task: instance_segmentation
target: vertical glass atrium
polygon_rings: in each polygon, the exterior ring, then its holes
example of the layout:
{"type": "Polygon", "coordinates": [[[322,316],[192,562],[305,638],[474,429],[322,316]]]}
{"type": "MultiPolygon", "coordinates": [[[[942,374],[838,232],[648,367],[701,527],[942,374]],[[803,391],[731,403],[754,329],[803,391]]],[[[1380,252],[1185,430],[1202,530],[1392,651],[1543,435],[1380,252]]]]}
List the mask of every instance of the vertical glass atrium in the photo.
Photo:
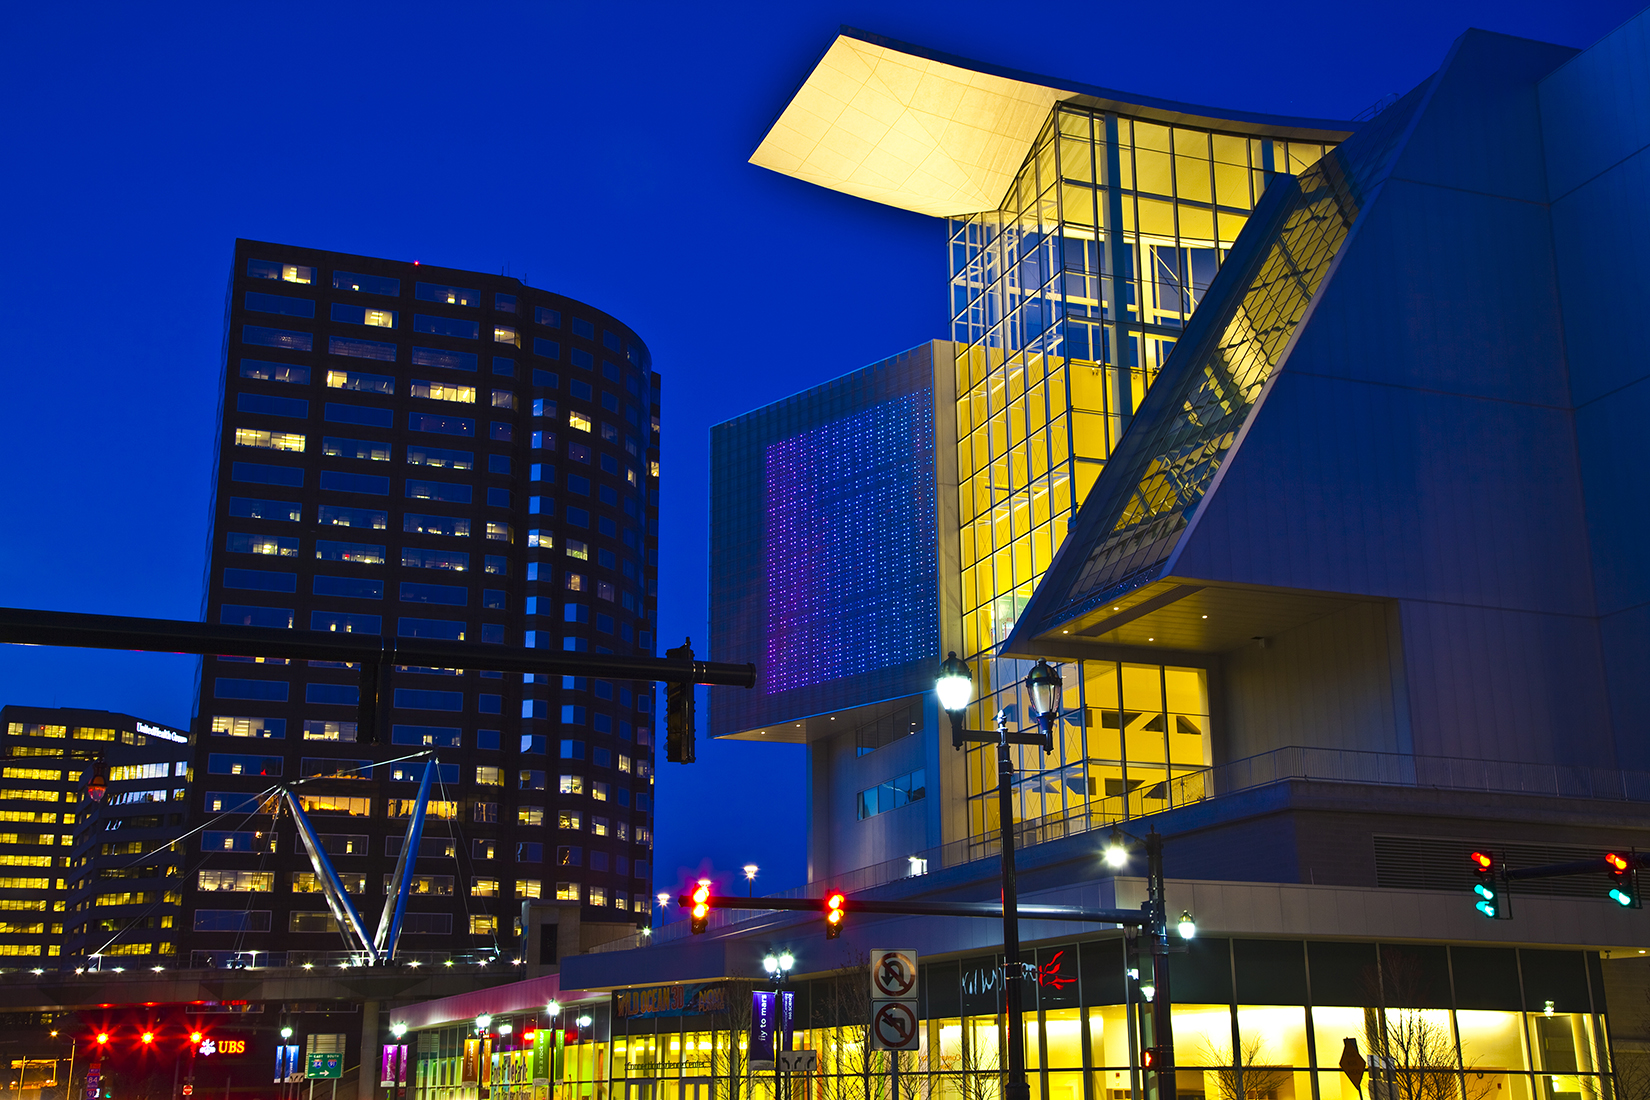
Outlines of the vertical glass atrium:
{"type": "MultiPolygon", "coordinates": [[[[1012,720],[1029,721],[1028,701],[1019,697],[1027,663],[989,657],[1007,637],[1065,537],[1070,519],[1089,491],[1274,172],[1300,173],[1324,154],[1327,146],[1133,118],[1068,103],[1055,106],[998,209],[949,220],[952,329],[956,360],[963,642],[981,692],[969,725],[984,729],[1005,708],[1012,720]]],[[[1112,819],[1152,812],[1200,794],[1175,787],[1174,776],[1209,764],[1207,694],[1201,669],[1089,662],[1067,665],[1063,714],[1083,717],[1064,723],[1054,754],[1023,747],[1016,817],[1031,820],[1078,812],[1112,819]]],[[[982,841],[997,833],[995,749],[975,745],[968,766],[969,836],[982,841]]]]}

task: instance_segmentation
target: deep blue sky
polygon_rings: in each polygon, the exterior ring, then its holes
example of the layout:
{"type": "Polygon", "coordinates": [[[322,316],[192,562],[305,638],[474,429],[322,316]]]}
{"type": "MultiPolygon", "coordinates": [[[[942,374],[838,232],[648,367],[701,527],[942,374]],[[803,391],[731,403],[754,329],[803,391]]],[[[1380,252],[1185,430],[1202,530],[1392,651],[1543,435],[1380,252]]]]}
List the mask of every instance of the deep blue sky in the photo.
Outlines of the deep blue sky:
{"type": "MultiPolygon", "coordinates": [[[[5,430],[0,433],[0,605],[182,618],[199,615],[227,266],[236,236],[507,273],[613,312],[647,338],[665,383],[660,636],[670,645],[691,634],[705,653],[708,426],[946,332],[941,225],[802,184],[745,163],[766,128],[842,23],[965,56],[1159,97],[1284,114],[1343,118],[1426,77],[1467,26],[1585,47],[1639,9],[1639,0],[1257,4],[943,3],[796,0],[781,4],[21,4],[8,8],[0,61],[4,225],[0,229],[0,376],[5,430]]],[[[802,881],[801,750],[703,743],[696,767],[659,766],[657,886],[756,861],[770,890],[802,881]]],[[[183,726],[192,710],[193,659],[0,646],[0,703],[102,707],[183,726]]]]}

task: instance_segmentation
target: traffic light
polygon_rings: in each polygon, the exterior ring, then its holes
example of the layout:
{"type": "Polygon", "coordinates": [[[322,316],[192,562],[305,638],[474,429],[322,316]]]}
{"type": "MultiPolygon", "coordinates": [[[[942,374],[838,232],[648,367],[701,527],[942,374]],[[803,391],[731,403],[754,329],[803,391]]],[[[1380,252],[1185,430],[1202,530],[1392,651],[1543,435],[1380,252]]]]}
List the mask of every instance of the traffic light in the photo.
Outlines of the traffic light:
{"type": "Polygon", "coordinates": [[[146,1031],[141,1034],[141,1041],[143,1045],[148,1046],[153,1044],[155,1036],[153,1032],[149,1031],[146,1031]]]}
{"type": "Polygon", "coordinates": [[[103,1047],[108,1044],[110,1037],[108,1033],[104,1032],[97,1033],[95,1040],[98,1047],[103,1047]]]}
{"type": "Polygon", "coordinates": [[[1610,852],[1605,858],[1606,865],[1612,881],[1608,896],[1623,907],[1642,908],[1642,903],[1637,887],[1637,874],[1636,857],[1633,853],[1625,856],[1610,852]]]}
{"type": "Polygon", "coordinates": [[[1495,855],[1484,851],[1474,851],[1469,856],[1475,881],[1472,888],[1475,899],[1475,909],[1488,919],[1511,919],[1509,900],[1506,896],[1505,878],[1504,871],[1495,855]]]}
{"type": "Polygon", "coordinates": [[[844,913],[845,896],[840,892],[832,892],[825,900],[826,939],[834,939],[840,936],[844,913]]]}
{"type": "Polygon", "coordinates": [[[708,909],[709,885],[708,881],[700,881],[691,895],[692,906],[690,912],[690,932],[695,935],[707,932],[708,922],[708,909]]]}
{"type": "Polygon", "coordinates": [[[1142,1069],[1150,1070],[1160,1068],[1163,1062],[1162,1048],[1154,1047],[1144,1047],[1141,1053],[1141,1065],[1142,1069]]]}
{"type": "Polygon", "coordinates": [[[197,1030],[190,1033],[190,1042],[197,1045],[203,1041],[204,1037],[203,1033],[197,1030]]]}
{"type": "MultiPolygon", "coordinates": [[[[683,763],[695,763],[695,686],[692,682],[682,683],[671,682],[666,685],[666,754],[668,762],[683,763]]],[[[694,657],[689,638],[683,646],[665,650],[668,659],[692,662],[694,657]]]]}

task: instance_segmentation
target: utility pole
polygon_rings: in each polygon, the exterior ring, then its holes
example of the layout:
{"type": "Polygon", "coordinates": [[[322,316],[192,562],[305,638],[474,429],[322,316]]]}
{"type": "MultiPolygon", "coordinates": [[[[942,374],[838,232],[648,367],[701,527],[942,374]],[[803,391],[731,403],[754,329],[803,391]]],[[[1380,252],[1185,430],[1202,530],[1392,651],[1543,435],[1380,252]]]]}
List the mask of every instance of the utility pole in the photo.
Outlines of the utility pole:
{"type": "Polygon", "coordinates": [[[1004,1095],[1006,1100],[1031,1100],[1025,1067],[1023,1012],[1023,976],[1019,945],[1017,883],[1014,842],[1013,787],[1013,764],[1010,753],[1010,742],[1005,717],[999,713],[998,718],[998,797],[1002,844],[1001,861],[1003,920],[1005,998],[1008,1021],[1008,1076],[1004,1095]]]}
{"type": "Polygon", "coordinates": [[[1176,1091],[1174,1039],[1172,1025],[1168,935],[1164,894],[1163,853],[1163,838],[1153,827],[1146,839],[1148,862],[1148,903],[1151,923],[1154,993],[1152,1002],[1153,1046],[1155,1053],[1151,1070],[1155,1077],[1157,1100],[1175,1100],[1176,1091]]]}

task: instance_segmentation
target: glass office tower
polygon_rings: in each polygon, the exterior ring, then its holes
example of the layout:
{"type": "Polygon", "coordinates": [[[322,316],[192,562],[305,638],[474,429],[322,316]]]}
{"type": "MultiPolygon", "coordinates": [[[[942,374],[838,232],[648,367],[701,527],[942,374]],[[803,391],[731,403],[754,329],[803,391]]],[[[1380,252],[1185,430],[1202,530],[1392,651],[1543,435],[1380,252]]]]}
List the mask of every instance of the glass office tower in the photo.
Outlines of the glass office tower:
{"type": "MultiPolygon", "coordinates": [[[[659,385],[646,345],[627,325],[589,306],[500,276],[241,240],[232,270],[206,618],[221,623],[626,654],[654,651],[659,385]]],[[[185,883],[194,961],[289,960],[343,947],[290,822],[272,818],[264,792],[292,782],[361,911],[375,923],[430,749],[438,763],[402,948],[434,955],[516,956],[523,902],[571,903],[587,922],[634,923],[650,910],[653,684],[572,677],[556,680],[473,670],[396,666],[382,702],[381,745],[356,729],[360,670],[342,663],[204,659],[198,699],[195,815],[204,867],[185,883]]]]}

